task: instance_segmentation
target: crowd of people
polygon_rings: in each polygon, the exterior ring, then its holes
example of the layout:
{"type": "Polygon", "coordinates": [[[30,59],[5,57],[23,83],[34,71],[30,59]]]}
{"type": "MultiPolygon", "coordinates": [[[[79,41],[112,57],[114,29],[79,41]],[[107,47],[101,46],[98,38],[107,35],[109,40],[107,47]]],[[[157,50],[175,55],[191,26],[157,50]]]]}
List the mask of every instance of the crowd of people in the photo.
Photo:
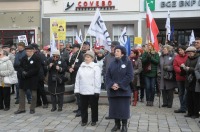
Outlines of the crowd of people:
{"type": "Polygon", "coordinates": [[[50,93],[52,106],[51,112],[57,111],[62,111],[63,103],[63,98],[65,90],[65,85],[74,85],[74,92],[77,103],[77,110],[73,111],[76,117],[81,116],[82,126],[87,125],[88,119],[88,108],[91,107],[92,117],[92,121],[91,125],[94,126],[98,120],[98,101],[101,90],[107,90],[109,106],[109,114],[106,118],[115,120],[115,125],[111,131],[113,132],[121,129],[122,132],[127,132],[127,122],[130,117],[130,100],[132,106],[137,106],[137,101],[143,102],[146,98],[146,106],[153,107],[154,103],[155,94],[162,95],[162,107],[172,108],[175,88],[178,88],[180,104],[180,109],[173,111],[176,113],[187,113],[184,117],[199,118],[200,104],[200,38],[196,38],[193,46],[187,46],[181,45],[175,48],[167,44],[160,47],[160,51],[156,51],[152,43],[145,44],[141,47],[132,48],[130,56],[128,55],[125,47],[121,46],[118,41],[112,41],[110,48],[110,53],[101,46],[93,46],[92,51],[90,43],[86,41],[82,45],[76,44],[71,45],[69,44],[59,43],[59,50],[51,51],[50,47],[40,50],[37,44],[31,44],[27,46],[22,42],[17,43],[17,48],[7,45],[3,45],[0,49],[0,110],[8,111],[10,108],[10,94],[16,93],[16,100],[15,104],[19,104],[19,107],[15,114],[25,113],[25,95],[30,106],[30,114],[34,114],[36,107],[43,106],[43,108],[48,108],[48,104],[46,92],[50,93]],[[17,71],[18,84],[4,84],[4,77],[10,76],[15,71],[17,71]],[[48,84],[48,92],[44,88],[44,83],[48,84]]]}

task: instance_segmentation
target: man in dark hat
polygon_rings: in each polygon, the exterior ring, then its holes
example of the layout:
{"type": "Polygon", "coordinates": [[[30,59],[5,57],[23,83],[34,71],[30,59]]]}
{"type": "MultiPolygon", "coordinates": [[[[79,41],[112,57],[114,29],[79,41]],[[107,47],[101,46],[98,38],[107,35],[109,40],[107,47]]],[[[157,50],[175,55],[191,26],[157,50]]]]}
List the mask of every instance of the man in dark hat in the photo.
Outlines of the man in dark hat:
{"type": "Polygon", "coordinates": [[[32,97],[30,108],[30,114],[34,114],[35,112],[36,103],[37,99],[37,89],[39,80],[40,64],[41,64],[40,59],[35,53],[34,55],[34,50],[33,46],[30,45],[25,48],[26,55],[22,58],[22,59],[20,63],[20,69],[19,71],[22,79],[18,80],[20,81],[19,90],[19,109],[14,113],[17,114],[25,113],[25,92],[28,88],[31,91],[32,97]]]}
{"type": "MultiPolygon", "coordinates": [[[[26,54],[25,49],[24,51],[25,47],[25,43],[23,42],[19,42],[17,45],[18,52],[16,53],[14,63],[14,68],[16,72],[17,70],[18,84],[16,84],[16,100],[15,104],[19,104],[19,83],[20,81],[18,80],[22,79],[20,73],[20,64],[22,59],[26,54]]],[[[26,95],[29,105],[31,101],[31,93],[28,89],[26,92],[26,95]]]]}
{"type": "MultiPolygon", "coordinates": [[[[70,74],[70,84],[75,84],[76,75],[79,68],[81,64],[84,60],[84,59],[83,55],[81,51],[79,51],[80,49],[80,45],[78,44],[73,44],[73,48],[69,58],[68,70],[70,74]]],[[[79,117],[81,115],[80,104],[80,95],[76,94],[76,97],[78,106],[78,110],[73,111],[78,114],[75,115],[77,116],[75,117],[79,117]]]]}
{"type": "Polygon", "coordinates": [[[41,53],[39,49],[39,46],[36,44],[31,44],[31,45],[34,49],[34,54],[37,55],[40,60],[41,63],[40,66],[39,79],[37,93],[37,103],[36,107],[42,106],[42,102],[43,103],[43,108],[48,108],[48,103],[45,90],[44,89],[44,79],[47,73],[47,71],[45,67],[47,66],[47,59],[44,54],[41,53]],[[42,98],[42,101],[41,100],[42,98]]]}
{"type": "MultiPolygon", "coordinates": [[[[103,68],[102,73],[104,77],[104,83],[106,81],[105,78],[108,68],[112,61],[116,60],[115,59],[114,51],[116,46],[119,46],[121,44],[117,41],[112,41],[111,46],[111,52],[106,56],[105,57],[103,64],[103,68]]],[[[107,119],[111,119],[109,117],[105,117],[107,119]]]]}
{"type": "Polygon", "coordinates": [[[89,49],[90,51],[90,42],[86,41],[83,43],[82,49],[81,49],[83,54],[87,52],[89,49]]]}

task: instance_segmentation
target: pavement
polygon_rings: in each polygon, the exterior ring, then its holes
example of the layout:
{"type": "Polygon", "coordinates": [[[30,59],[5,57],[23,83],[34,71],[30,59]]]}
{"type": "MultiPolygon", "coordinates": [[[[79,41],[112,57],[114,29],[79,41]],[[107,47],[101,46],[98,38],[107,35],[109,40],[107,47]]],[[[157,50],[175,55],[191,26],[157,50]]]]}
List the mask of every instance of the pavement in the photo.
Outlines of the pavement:
{"type": "MultiPolygon", "coordinates": [[[[18,105],[14,104],[15,100],[12,94],[11,104],[11,108],[9,111],[5,111],[1,110],[0,113],[0,132],[110,132],[114,124],[114,120],[106,120],[105,118],[108,114],[108,105],[99,105],[99,120],[96,126],[90,126],[91,117],[91,113],[89,109],[89,121],[87,126],[82,127],[80,123],[81,119],[80,117],[75,118],[75,114],[73,112],[77,107],[75,103],[76,102],[64,104],[63,111],[61,112],[55,111],[57,112],[51,112],[51,104],[46,110],[41,107],[36,108],[36,114],[29,114],[29,103],[26,104],[26,113],[15,115],[14,112],[18,109],[18,105]]],[[[173,107],[171,108],[158,108],[158,97],[155,97],[155,102],[153,107],[147,107],[145,103],[138,102],[136,107],[131,106],[131,117],[128,122],[128,131],[131,132],[200,132],[199,122],[198,124],[199,119],[184,118],[184,114],[177,114],[173,113],[174,110],[179,108],[179,102],[178,97],[179,96],[175,95],[173,107]]]]}

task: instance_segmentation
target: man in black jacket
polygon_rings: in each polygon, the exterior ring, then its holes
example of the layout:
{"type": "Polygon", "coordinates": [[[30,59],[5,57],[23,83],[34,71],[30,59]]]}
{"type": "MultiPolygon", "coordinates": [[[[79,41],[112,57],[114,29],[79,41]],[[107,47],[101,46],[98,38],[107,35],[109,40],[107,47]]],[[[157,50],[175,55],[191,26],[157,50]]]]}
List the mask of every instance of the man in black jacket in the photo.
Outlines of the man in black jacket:
{"type": "Polygon", "coordinates": [[[35,112],[36,103],[37,95],[37,90],[39,79],[40,64],[41,64],[40,60],[38,56],[34,54],[33,48],[30,44],[30,46],[26,47],[26,56],[23,57],[20,64],[20,68],[19,72],[22,79],[20,80],[19,91],[19,109],[14,113],[17,114],[25,113],[25,92],[28,88],[30,90],[32,94],[32,98],[30,108],[30,114],[34,114],[35,112]]]}
{"type": "Polygon", "coordinates": [[[43,108],[48,108],[48,103],[45,90],[44,89],[44,79],[47,73],[47,71],[45,67],[47,66],[47,59],[44,54],[41,53],[39,49],[37,44],[30,44],[33,46],[34,50],[34,54],[36,54],[40,59],[41,64],[40,65],[39,79],[37,93],[37,103],[36,107],[42,106],[42,102],[43,103],[43,108]],[[41,100],[42,98],[42,101],[41,100]]]}
{"type": "MultiPolygon", "coordinates": [[[[82,52],[78,51],[80,50],[80,46],[79,44],[75,44],[73,45],[72,54],[71,54],[69,59],[68,70],[70,74],[70,84],[75,84],[76,75],[79,68],[81,64],[84,60],[84,58],[82,52]]],[[[76,117],[77,117],[81,116],[81,112],[80,107],[81,109],[80,102],[80,95],[78,94],[76,94],[76,97],[78,106],[78,110],[74,110],[74,113],[76,113],[76,117]]]]}
{"type": "MultiPolygon", "coordinates": [[[[19,104],[19,87],[20,83],[19,85],[20,81],[18,81],[22,79],[20,73],[20,64],[22,59],[26,54],[25,49],[24,51],[25,45],[25,43],[23,42],[19,42],[17,46],[18,51],[15,56],[14,64],[14,68],[16,72],[17,70],[18,84],[16,84],[16,100],[15,104],[19,104]]],[[[30,90],[27,90],[26,93],[27,98],[29,105],[31,101],[31,94],[30,90]]]]}

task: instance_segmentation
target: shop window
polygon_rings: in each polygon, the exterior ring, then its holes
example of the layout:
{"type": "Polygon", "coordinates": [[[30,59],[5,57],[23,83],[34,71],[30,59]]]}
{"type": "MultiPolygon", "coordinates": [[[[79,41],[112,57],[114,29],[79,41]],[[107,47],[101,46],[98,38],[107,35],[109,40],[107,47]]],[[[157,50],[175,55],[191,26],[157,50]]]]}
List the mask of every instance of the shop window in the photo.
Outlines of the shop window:
{"type": "Polygon", "coordinates": [[[66,44],[71,44],[71,45],[75,43],[76,32],[79,32],[77,30],[77,26],[67,26],[66,31],[66,40],[63,42],[66,44]]]}

